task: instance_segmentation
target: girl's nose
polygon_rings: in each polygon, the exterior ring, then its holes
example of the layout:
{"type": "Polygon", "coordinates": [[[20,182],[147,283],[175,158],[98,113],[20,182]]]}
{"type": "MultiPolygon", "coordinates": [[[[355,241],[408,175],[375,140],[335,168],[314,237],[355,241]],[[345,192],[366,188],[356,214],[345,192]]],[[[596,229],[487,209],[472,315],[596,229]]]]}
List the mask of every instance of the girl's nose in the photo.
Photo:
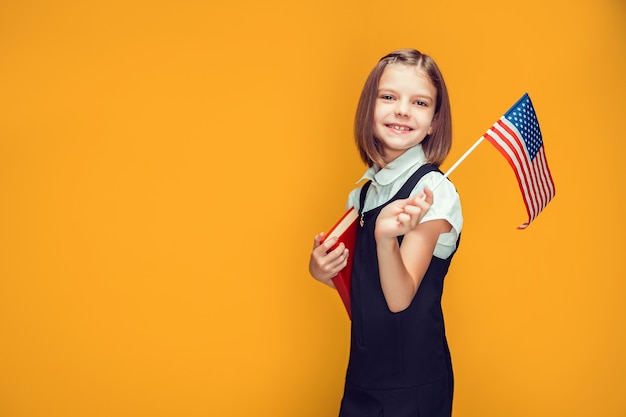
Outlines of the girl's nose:
{"type": "Polygon", "coordinates": [[[395,112],[397,116],[401,116],[403,117],[409,115],[408,104],[401,100],[396,101],[396,107],[395,112]]]}

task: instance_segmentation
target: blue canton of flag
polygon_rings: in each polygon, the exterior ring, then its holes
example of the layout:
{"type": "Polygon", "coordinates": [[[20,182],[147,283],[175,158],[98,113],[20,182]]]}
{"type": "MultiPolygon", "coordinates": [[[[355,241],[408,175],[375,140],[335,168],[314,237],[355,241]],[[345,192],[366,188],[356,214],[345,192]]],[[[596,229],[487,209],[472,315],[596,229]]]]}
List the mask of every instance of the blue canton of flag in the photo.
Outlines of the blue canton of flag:
{"type": "Polygon", "coordinates": [[[513,106],[504,116],[512,122],[520,133],[521,133],[527,148],[531,160],[534,159],[543,144],[541,137],[541,131],[539,128],[539,123],[529,96],[526,94],[518,101],[517,105],[513,106]]]}
{"type": "Polygon", "coordinates": [[[503,116],[513,123],[513,124],[521,134],[526,144],[528,151],[531,160],[534,159],[537,153],[543,144],[542,137],[535,111],[527,93],[519,101],[516,106],[514,106],[503,116]]]}
{"type": "Polygon", "coordinates": [[[555,195],[555,188],[547,162],[540,128],[532,102],[528,94],[526,94],[482,136],[493,144],[508,161],[515,173],[528,214],[528,221],[519,226],[520,230],[526,228],[548,204],[555,195]]]}

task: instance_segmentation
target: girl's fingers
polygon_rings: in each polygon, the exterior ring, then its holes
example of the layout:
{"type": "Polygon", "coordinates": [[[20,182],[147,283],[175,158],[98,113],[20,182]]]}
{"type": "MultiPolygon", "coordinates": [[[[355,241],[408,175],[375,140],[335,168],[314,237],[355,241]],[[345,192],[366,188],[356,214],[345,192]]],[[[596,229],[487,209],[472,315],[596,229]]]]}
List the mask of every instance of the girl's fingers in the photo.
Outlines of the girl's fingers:
{"type": "Polygon", "coordinates": [[[324,243],[323,244],[327,251],[329,250],[337,243],[338,239],[336,236],[334,236],[324,241],[324,243]]]}
{"type": "Polygon", "coordinates": [[[427,187],[425,187],[424,190],[425,200],[428,204],[432,204],[433,202],[433,194],[431,190],[427,187]]]}
{"type": "Polygon", "coordinates": [[[406,213],[400,213],[397,218],[398,222],[403,225],[406,226],[409,224],[410,224],[412,216],[409,214],[405,212],[406,213]]]}
{"type": "Polygon", "coordinates": [[[340,272],[338,271],[344,268],[347,263],[347,261],[349,254],[347,249],[340,254],[332,264],[331,266],[332,270],[336,270],[336,272],[340,272]]]}
{"type": "Polygon", "coordinates": [[[313,247],[314,249],[318,247],[321,243],[321,241],[324,235],[324,233],[318,233],[314,238],[314,245],[313,247]]]}
{"type": "Polygon", "coordinates": [[[418,223],[422,216],[421,217],[422,210],[420,207],[414,206],[406,206],[405,211],[406,215],[409,216],[409,220],[411,227],[415,227],[418,223]]]}
{"type": "Polygon", "coordinates": [[[320,264],[330,268],[336,264],[341,257],[345,249],[345,245],[341,242],[336,248],[329,252],[328,251],[334,243],[329,243],[327,247],[327,241],[318,248],[318,256],[320,264]]]}

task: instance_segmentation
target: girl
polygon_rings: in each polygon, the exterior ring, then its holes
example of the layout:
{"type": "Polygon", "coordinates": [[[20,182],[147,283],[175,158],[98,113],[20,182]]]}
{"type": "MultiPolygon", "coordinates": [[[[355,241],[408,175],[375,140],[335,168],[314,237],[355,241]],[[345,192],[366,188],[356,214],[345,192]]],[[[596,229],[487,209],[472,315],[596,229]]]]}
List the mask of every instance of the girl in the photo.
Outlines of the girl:
{"type": "Polygon", "coordinates": [[[382,58],[368,76],[358,104],[355,123],[355,137],[361,158],[369,167],[362,178],[370,181],[349,193],[348,205],[359,209],[362,220],[354,253],[349,253],[342,243],[330,252],[337,239],[323,241],[324,233],[315,236],[309,266],[310,273],[316,279],[332,287],[332,278],[346,265],[348,256],[353,256],[351,346],[340,417],[425,417],[450,417],[452,407],[453,377],[441,306],[443,281],[458,244],[463,222],[459,197],[452,183],[446,180],[439,184],[442,175],[438,168],[451,148],[451,118],[448,94],[441,72],[432,58],[415,50],[403,49],[391,53],[382,58]]]}

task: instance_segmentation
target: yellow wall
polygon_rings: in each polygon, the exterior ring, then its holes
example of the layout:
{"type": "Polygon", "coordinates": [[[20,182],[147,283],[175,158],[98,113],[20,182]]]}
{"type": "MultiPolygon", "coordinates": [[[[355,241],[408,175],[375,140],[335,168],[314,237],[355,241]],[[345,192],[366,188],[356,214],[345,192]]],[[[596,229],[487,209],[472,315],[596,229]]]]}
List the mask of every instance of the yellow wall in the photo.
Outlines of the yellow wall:
{"type": "Polygon", "coordinates": [[[441,2],[285,1],[28,1],[5,0],[0,6],[0,417],[197,416],[333,416],[338,408],[347,357],[349,324],[337,295],[308,277],[307,265],[313,234],[326,229],[343,210],[345,196],[363,170],[351,139],[353,113],[364,78],[378,58],[396,47],[416,47],[436,57],[448,81],[453,106],[455,142],[445,169],[527,90],[538,113],[557,190],[556,198],[527,231],[517,231],[526,215],[513,173],[495,149],[485,142],[452,176],[463,198],[466,225],[462,245],[447,281],[444,303],[456,375],[455,417],[626,416],[626,269],[624,263],[623,167],[626,148],[623,131],[626,61],[626,6],[623,0],[441,2]]]}

